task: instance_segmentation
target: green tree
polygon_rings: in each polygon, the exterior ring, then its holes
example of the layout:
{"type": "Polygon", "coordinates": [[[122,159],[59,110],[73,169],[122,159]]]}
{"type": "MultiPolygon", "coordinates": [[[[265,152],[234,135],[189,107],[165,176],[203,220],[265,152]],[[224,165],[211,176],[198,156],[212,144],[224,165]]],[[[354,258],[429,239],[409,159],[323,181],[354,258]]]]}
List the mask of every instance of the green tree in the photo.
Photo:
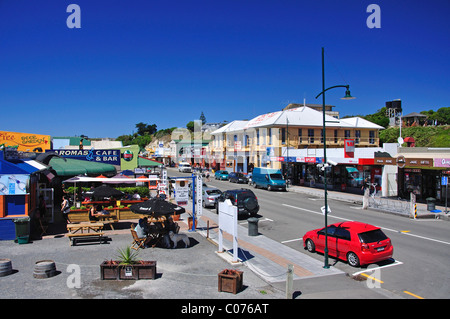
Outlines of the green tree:
{"type": "Polygon", "coordinates": [[[363,118],[371,122],[387,128],[389,124],[389,119],[386,115],[386,107],[382,107],[384,108],[379,109],[376,113],[363,116],[363,118]]]}
{"type": "Polygon", "coordinates": [[[202,110],[199,120],[200,119],[202,121],[202,125],[206,124],[206,118],[202,110]]]}

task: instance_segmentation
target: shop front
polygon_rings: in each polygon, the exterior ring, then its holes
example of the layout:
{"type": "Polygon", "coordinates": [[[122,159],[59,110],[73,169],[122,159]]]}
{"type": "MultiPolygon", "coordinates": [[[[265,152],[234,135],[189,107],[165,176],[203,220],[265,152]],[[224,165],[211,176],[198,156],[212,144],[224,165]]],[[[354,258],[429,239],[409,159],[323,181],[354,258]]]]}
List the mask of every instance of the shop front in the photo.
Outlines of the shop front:
{"type": "Polygon", "coordinates": [[[411,193],[415,194],[417,201],[426,202],[429,197],[440,203],[444,203],[446,198],[448,198],[448,188],[442,184],[442,177],[448,177],[450,174],[450,152],[448,151],[440,154],[436,154],[436,148],[432,152],[427,152],[424,150],[422,154],[417,153],[411,154],[404,153],[398,156],[396,160],[398,167],[398,190],[400,198],[409,199],[411,193]],[[423,155],[428,157],[410,157],[410,155],[417,156],[423,155]]]}

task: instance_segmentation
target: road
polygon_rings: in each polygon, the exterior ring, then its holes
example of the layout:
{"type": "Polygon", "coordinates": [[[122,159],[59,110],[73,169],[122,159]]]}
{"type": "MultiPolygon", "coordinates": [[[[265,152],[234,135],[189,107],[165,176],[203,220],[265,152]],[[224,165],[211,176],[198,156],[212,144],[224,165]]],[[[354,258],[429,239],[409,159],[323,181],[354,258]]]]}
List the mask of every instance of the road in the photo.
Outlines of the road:
{"type": "MultiPolygon", "coordinates": [[[[370,265],[366,267],[353,268],[345,262],[330,258],[330,264],[349,274],[349,281],[355,275],[363,276],[372,283],[402,298],[412,299],[421,298],[429,299],[446,298],[450,295],[450,277],[447,273],[447,268],[450,264],[450,234],[448,230],[450,226],[448,221],[429,219],[423,219],[413,220],[408,218],[372,210],[362,210],[360,206],[345,202],[329,199],[328,203],[332,213],[328,215],[328,224],[349,220],[356,220],[381,227],[386,234],[391,239],[394,246],[394,260],[370,265]]],[[[324,255],[316,253],[310,253],[303,249],[302,235],[309,230],[324,227],[324,217],[320,211],[320,207],[324,205],[323,199],[305,194],[290,192],[272,192],[262,189],[254,189],[246,185],[240,185],[224,181],[212,180],[206,184],[224,190],[245,187],[253,190],[258,198],[260,207],[259,216],[259,232],[264,235],[297,250],[323,261],[324,255]]],[[[190,176],[190,174],[179,173],[173,169],[169,169],[169,176],[190,176]]],[[[241,219],[240,224],[246,225],[246,221],[241,219]]]]}

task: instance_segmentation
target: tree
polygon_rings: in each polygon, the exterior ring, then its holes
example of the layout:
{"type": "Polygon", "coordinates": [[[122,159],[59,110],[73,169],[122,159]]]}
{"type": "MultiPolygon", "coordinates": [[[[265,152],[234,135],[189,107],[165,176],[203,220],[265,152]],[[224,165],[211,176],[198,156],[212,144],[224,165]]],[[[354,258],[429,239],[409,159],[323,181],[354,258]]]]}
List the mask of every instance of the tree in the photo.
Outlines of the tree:
{"type": "Polygon", "coordinates": [[[155,128],[157,128],[156,124],[149,125],[142,122],[140,122],[135,125],[137,129],[137,134],[141,136],[143,136],[147,134],[150,135],[156,133],[157,129],[155,128]]]}
{"type": "Polygon", "coordinates": [[[200,119],[202,121],[202,125],[206,124],[206,118],[202,110],[199,120],[200,119]]]}
{"type": "Polygon", "coordinates": [[[379,109],[376,113],[363,116],[363,118],[371,122],[387,128],[389,124],[389,119],[386,115],[386,107],[382,107],[384,108],[379,109]]]}

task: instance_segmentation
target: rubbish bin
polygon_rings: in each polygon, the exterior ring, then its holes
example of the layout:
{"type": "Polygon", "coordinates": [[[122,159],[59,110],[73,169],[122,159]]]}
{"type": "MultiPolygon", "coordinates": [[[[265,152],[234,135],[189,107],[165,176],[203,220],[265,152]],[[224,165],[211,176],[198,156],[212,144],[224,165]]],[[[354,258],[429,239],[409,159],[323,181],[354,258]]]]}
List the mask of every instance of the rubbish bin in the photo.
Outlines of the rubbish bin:
{"type": "Polygon", "coordinates": [[[14,220],[15,225],[16,239],[19,244],[25,244],[29,242],[30,230],[30,217],[26,216],[28,217],[19,218],[14,220]]]}
{"type": "Polygon", "coordinates": [[[427,210],[429,211],[431,211],[435,210],[435,205],[436,199],[431,197],[427,198],[426,197],[427,205],[427,210]]]}
{"type": "Polygon", "coordinates": [[[254,217],[250,217],[252,218],[248,218],[248,235],[251,236],[257,236],[258,234],[258,223],[259,219],[254,217]]]}

